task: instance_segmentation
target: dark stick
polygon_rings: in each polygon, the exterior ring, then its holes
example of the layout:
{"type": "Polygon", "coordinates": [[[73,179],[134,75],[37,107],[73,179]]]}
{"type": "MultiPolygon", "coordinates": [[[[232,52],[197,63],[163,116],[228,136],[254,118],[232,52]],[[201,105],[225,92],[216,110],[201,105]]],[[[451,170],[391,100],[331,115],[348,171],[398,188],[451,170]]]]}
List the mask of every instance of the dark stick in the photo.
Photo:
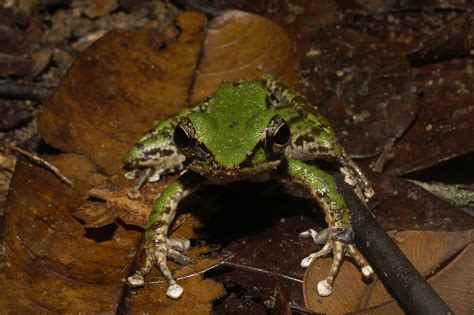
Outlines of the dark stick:
{"type": "Polygon", "coordinates": [[[357,246],[367,259],[376,272],[377,275],[393,294],[399,303],[408,314],[453,314],[453,312],[449,307],[439,296],[393,242],[369,212],[365,206],[357,197],[352,188],[348,186],[340,175],[336,175],[336,179],[339,188],[345,197],[348,206],[352,214],[352,223],[355,235],[355,241],[357,246]]]}
{"type": "Polygon", "coordinates": [[[199,11],[203,13],[210,18],[216,17],[220,14],[220,10],[212,6],[201,3],[199,1],[193,0],[171,0],[171,3],[178,7],[189,10],[194,10],[199,11]]]}
{"type": "Polygon", "coordinates": [[[53,91],[52,87],[36,84],[26,82],[6,81],[0,81],[0,98],[21,99],[27,99],[36,100],[40,101],[45,100],[51,95],[53,91]]]}

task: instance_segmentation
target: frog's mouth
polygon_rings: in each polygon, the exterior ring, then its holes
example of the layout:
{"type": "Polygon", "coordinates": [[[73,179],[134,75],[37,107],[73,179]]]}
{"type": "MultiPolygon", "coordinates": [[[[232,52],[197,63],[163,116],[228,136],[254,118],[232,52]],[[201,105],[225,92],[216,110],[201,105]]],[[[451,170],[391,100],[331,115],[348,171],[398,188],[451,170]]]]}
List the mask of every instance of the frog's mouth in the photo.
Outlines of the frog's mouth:
{"type": "Polygon", "coordinates": [[[193,162],[189,165],[190,169],[216,183],[225,183],[234,181],[256,179],[269,175],[269,173],[277,168],[281,161],[279,160],[273,160],[275,161],[270,161],[254,166],[244,166],[240,165],[236,166],[230,166],[212,165],[201,163],[197,161],[193,162]]]}

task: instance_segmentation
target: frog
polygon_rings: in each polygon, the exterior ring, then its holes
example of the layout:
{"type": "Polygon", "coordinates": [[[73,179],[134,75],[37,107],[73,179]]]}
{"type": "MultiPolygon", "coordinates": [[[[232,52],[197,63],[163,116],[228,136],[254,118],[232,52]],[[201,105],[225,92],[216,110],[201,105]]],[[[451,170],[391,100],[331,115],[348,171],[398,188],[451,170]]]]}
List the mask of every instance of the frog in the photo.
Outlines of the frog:
{"type": "Polygon", "coordinates": [[[163,175],[174,174],[180,175],[164,189],[154,204],[146,224],[144,238],[145,262],[127,281],[132,288],[143,286],[145,282],[144,277],[156,266],[168,283],[166,294],[170,299],[179,299],[184,291],[174,278],[167,265],[168,257],[181,265],[190,264],[190,259],[183,253],[191,247],[188,239],[172,239],[168,237],[169,228],[176,214],[180,201],[205,185],[222,185],[237,181],[253,181],[258,182],[278,179],[296,182],[306,187],[311,199],[317,203],[324,212],[327,228],[317,232],[313,229],[302,232],[299,236],[310,238],[323,248],[301,259],[301,267],[306,268],[317,258],[333,254],[333,261],[326,278],[318,282],[317,291],[320,296],[329,296],[345,255],[351,257],[365,278],[370,278],[374,272],[368,262],[358,251],[354,243],[354,234],[351,224],[351,214],[332,177],[311,161],[325,160],[336,164],[345,176],[346,182],[353,186],[358,196],[365,202],[374,195],[374,190],[366,177],[340,144],[328,120],[304,96],[269,73],[264,73],[259,80],[223,81],[214,94],[199,104],[185,108],[176,114],[160,122],[137,141],[123,158],[125,168],[130,170],[126,178],[138,180],[129,193],[129,198],[140,198],[140,186],[147,182],[157,182],[163,175]]]}

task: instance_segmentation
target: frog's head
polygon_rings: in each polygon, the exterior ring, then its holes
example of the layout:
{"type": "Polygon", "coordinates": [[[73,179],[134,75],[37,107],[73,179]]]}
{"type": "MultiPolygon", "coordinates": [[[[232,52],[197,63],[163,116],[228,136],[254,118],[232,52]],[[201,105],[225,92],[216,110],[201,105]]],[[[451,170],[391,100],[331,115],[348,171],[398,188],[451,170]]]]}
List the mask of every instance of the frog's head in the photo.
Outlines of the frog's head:
{"type": "Polygon", "coordinates": [[[196,172],[209,178],[219,181],[230,181],[255,176],[261,173],[267,173],[276,167],[280,162],[281,157],[290,139],[290,128],[284,119],[272,108],[267,109],[267,91],[260,82],[248,81],[223,83],[209,102],[209,110],[205,113],[194,112],[187,115],[175,128],[173,139],[176,146],[181,153],[185,155],[191,169],[196,172]]]}

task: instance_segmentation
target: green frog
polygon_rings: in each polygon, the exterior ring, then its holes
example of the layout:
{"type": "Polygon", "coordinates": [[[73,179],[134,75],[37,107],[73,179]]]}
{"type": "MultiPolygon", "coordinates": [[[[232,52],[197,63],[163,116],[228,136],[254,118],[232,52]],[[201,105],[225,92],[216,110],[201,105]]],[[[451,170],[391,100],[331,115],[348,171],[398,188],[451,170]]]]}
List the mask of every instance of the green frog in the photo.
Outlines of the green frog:
{"type": "Polygon", "coordinates": [[[348,156],[337,140],[334,132],[327,119],[299,93],[270,74],[264,74],[261,80],[223,82],[213,96],[196,106],[187,108],[158,124],[135,143],[123,159],[126,168],[131,169],[127,178],[138,178],[137,183],[129,194],[129,198],[139,198],[139,188],[146,182],[156,182],[163,174],[180,173],[180,177],[168,185],[156,201],[146,224],[145,237],[146,258],[143,267],[126,280],[131,287],[144,286],[144,277],[156,265],[168,283],[167,296],[172,299],[180,299],[184,289],[176,282],[167,266],[167,259],[170,258],[181,264],[189,263],[189,258],[182,253],[190,247],[189,239],[168,239],[168,231],[180,201],[204,185],[224,184],[236,181],[265,181],[271,179],[283,179],[298,182],[306,186],[311,195],[324,211],[328,227],[318,233],[312,229],[302,233],[301,237],[310,237],[318,244],[324,244],[323,248],[301,260],[301,267],[307,267],[316,258],[332,253],[334,257],[328,276],[317,284],[318,295],[325,296],[331,295],[333,282],[345,255],[350,256],[360,268],[363,275],[369,278],[374,272],[367,262],[357,251],[354,244],[350,213],[331,176],[315,166],[304,162],[321,159],[337,163],[347,182],[352,185],[360,197],[366,200],[374,194],[373,189],[359,168],[348,156]]]}

